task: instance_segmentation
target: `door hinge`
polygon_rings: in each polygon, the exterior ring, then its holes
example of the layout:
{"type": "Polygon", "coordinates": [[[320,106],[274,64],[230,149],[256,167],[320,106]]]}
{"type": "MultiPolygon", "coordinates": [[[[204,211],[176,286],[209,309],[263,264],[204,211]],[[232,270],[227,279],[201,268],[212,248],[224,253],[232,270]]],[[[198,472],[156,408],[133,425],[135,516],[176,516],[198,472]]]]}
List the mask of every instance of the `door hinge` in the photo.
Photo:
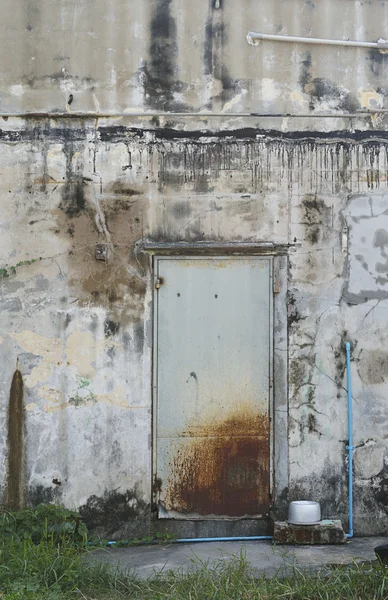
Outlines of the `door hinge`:
{"type": "Polygon", "coordinates": [[[160,277],[158,277],[157,279],[156,277],[155,288],[155,289],[159,290],[162,284],[163,286],[164,282],[164,279],[160,277]]]}

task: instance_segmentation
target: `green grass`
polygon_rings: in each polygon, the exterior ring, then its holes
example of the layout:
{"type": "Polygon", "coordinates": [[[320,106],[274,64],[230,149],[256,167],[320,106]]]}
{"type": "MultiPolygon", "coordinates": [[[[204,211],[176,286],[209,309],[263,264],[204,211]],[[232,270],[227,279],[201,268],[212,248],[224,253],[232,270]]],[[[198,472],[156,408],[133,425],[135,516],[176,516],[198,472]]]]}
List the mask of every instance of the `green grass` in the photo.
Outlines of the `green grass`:
{"type": "MultiPolygon", "coordinates": [[[[269,579],[255,576],[243,552],[229,561],[220,560],[215,566],[193,560],[191,573],[169,571],[143,581],[132,573],[113,569],[95,559],[91,560],[86,528],[78,514],[59,507],[43,506],[14,513],[0,513],[0,600],[120,600],[125,599],[148,600],[359,600],[388,599],[388,569],[376,563],[326,569],[308,574],[295,568],[286,577],[280,573],[269,579]]],[[[168,543],[170,538],[161,533],[156,541],[168,543]]],[[[131,541],[125,544],[144,543],[144,539],[131,541]]]]}
{"type": "Polygon", "coordinates": [[[88,558],[89,550],[77,548],[65,539],[61,542],[48,538],[35,545],[31,540],[3,540],[0,551],[0,600],[68,600],[72,599],[103,600],[137,599],[146,600],[200,600],[204,599],[221,600],[268,600],[281,599],[304,600],[367,600],[388,598],[388,570],[379,565],[353,565],[349,567],[335,568],[313,574],[307,574],[294,569],[291,575],[285,578],[279,576],[268,579],[255,577],[243,553],[228,562],[221,561],[214,566],[193,561],[193,571],[188,574],[177,572],[168,572],[147,580],[141,580],[132,573],[115,570],[88,558]]]}

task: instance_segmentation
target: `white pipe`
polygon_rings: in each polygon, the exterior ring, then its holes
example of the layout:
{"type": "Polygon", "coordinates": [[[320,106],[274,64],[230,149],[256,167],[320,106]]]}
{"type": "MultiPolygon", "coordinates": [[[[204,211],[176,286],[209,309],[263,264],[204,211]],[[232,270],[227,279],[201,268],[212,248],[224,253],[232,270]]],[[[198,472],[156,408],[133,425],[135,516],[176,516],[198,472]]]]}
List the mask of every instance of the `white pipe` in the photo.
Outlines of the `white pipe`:
{"type": "Polygon", "coordinates": [[[247,35],[247,42],[251,45],[258,45],[261,40],[300,43],[322,45],[349,46],[356,47],[374,48],[380,50],[388,50],[388,40],[381,38],[376,42],[369,42],[345,40],[336,40],[332,39],[316,38],[268,34],[253,32],[249,32],[247,35]]]}

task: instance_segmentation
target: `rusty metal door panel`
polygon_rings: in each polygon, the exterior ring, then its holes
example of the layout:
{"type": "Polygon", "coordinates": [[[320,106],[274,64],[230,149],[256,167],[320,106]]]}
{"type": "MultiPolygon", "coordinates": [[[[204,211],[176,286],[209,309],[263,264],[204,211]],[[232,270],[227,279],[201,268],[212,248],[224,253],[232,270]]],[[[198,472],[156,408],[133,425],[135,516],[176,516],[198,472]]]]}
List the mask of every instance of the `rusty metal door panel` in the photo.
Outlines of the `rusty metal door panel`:
{"type": "Polygon", "coordinates": [[[160,517],[221,517],[262,516],[268,512],[270,487],[270,423],[269,414],[271,358],[271,308],[272,304],[271,261],[270,257],[180,258],[156,258],[155,352],[154,356],[155,438],[154,470],[156,499],[160,517]]]}

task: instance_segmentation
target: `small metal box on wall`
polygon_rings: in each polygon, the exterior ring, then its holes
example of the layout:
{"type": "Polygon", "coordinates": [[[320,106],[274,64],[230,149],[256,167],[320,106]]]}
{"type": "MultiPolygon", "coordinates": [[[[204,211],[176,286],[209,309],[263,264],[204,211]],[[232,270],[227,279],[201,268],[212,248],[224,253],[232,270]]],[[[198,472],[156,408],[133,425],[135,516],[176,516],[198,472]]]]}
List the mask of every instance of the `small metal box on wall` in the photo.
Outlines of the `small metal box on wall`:
{"type": "Polygon", "coordinates": [[[265,516],[269,511],[271,471],[270,430],[272,351],[272,317],[273,293],[271,256],[182,257],[178,256],[155,257],[154,370],[154,477],[158,483],[156,500],[159,518],[229,518],[265,516]]]}

